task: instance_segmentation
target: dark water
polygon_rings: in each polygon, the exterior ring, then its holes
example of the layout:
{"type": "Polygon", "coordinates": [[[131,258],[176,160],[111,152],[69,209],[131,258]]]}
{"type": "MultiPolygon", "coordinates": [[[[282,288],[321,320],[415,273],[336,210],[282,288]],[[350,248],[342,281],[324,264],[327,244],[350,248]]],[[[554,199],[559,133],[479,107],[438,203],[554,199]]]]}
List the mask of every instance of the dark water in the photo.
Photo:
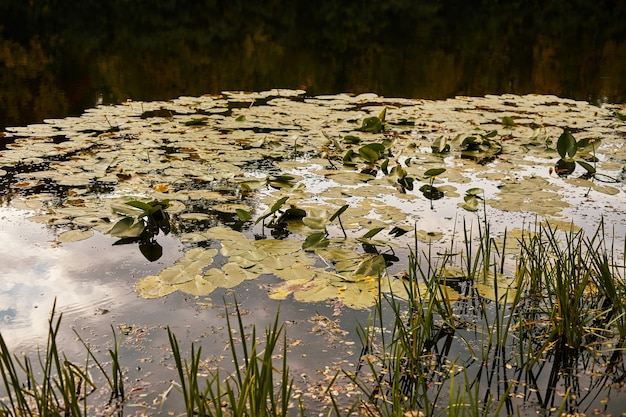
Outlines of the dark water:
{"type": "Polygon", "coordinates": [[[1,0],[0,5],[0,128],[74,114],[100,103],[114,103],[126,100],[152,100],[233,90],[263,90],[273,88],[305,89],[311,95],[342,92],[375,92],[382,95],[418,98],[444,98],[453,96],[510,93],[551,94],[594,102],[625,102],[626,96],[626,1],[574,1],[468,0],[433,1],[389,0],[327,1],[166,0],[155,2],[123,0],[89,0],[69,2],[64,0],[1,0]]]}

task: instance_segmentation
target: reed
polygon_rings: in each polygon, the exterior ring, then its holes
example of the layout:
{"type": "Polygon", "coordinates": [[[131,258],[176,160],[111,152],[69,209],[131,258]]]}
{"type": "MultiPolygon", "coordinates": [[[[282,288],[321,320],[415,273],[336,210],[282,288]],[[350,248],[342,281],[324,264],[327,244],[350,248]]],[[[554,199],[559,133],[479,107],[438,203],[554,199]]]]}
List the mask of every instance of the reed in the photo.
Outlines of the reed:
{"type": "Polygon", "coordinates": [[[201,354],[201,348],[196,349],[192,342],[190,362],[183,358],[175,335],[168,328],[168,333],[179,378],[186,409],[186,415],[190,417],[198,415],[209,416],[288,416],[294,381],[290,378],[287,360],[287,344],[283,326],[279,324],[279,312],[277,312],[274,322],[265,332],[264,344],[262,348],[253,325],[248,343],[245,336],[246,331],[238,305],[235,299],[236,328],[231,321],[230,314],[226,307],[227,326],[229,334],[229,342],[235,371],[222,380],[220,369],[211,372],[211,377],[206,379],[202,389],[198,378],[201,354]],[[276,366],[273,358],[282,340],[280,365],[276,366]],[[242,341],[235,340],[235,334],[241,335],[242,341]],[[274,376],[279,375],[278,382],[274,376]]]}
{"type": "Polygon", "coordinates": [[[87,396],[94,391],[96,386],[87,371],[88,363],[82,366],[72,363],[59,350],[56,339],[63,314],[56,315],[56,300],[53,305],[48,327],[48,336],[45,350],[39,352],[35,363],[25,354],[21,359],[9,351],[4,339],[0,333],[0,372],[4,386],[6,397],[0,400],[0,414],[8,416],[87,416],[88,412],[87,396]],[[40,369],[41,377],[37,376],[40,369]]]}

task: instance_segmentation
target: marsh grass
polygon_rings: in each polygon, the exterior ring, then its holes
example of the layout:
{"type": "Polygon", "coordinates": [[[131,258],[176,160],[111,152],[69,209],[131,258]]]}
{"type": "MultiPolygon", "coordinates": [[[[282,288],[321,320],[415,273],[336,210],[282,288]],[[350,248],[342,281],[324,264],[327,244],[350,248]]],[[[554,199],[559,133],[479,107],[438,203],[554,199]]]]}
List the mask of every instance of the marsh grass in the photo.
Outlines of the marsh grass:
{"type": "MultiPolygon", "coordinates": [[[[70,362],[65,355],[60,352],[57,340],[62,314],[57,315],[55,310],[56,306],[55,301],[49,321],[47,343],[44,351],[39,351],[35,362],[29,357],[25,355],[21,358],[11,354],[1,334],[0,335],[0,372],[4,385],[6,397],[0,399],[0,415],[13,416],[82,416],[89,415],[89,409],[87,397],[96,390],[96,386],[88,370],[89,364],[87,360],[83,366],[70,362]]],[[[96,361],[98,367],[106,373],[102,365],[96,361]]],[[[93,357],[92,352],[88,349],[89,355],[93,357]]],[[[113,374],[121,371],[114,370],[113,374]]]]}
{"type": "Polygon", "coordinates": [[[231,323],[230,314],[226,308],[227,325],[229,336],[229,343],[235,371],[222,379],[220,368],[210,372],[211,376],[205,379],[203,388],[198,377],[201,359],[201,348],[196,348],[192,342],[190,362],[183,358],[176,337],[168,327],[168,333],[184,399],[187,416],[260,416],[284,416],[288,415],[293,387],[293,381],[290,377],[287,361],[287,345],[283,325],[279,325],[279,312],[277,312],[274,322],[265,332],[264,348],[260,343],[256,333],[256,327],[252,326],[250,335],[246,339],[246,331],[238,305],[235,299],[235,314],[237,318],[236,327],[231,323]],[[274,357],[282,339],[282,347],[280,365],[276,366],[274,357]],[[235,334],[240,334],[241,340],[236,339],[235,334]],[[279,376],[277,382],[275,375],[279,376]]]}
{"type": "Polygon", "coordinates": [[[524,415],[529,405],[561,415],[591,411],[595,400],[604,386],[622,381],[626,376],[622,360],[625,345],[626,295],[624,268],[614,262],[613,243],[607,244],[602,223],[594,234],[587,236],[582,232],[562,232],[548,225],[537,225],[520,239],[514,270],[508,272],[508,285],[502,285],[506,252],[506,235],[501,245],[496,244],[486,223],[477,228],[478,242],[473,239],[471,227],[464,223],[463,251],[456,254],[452,251],[433,255],[430,247],[418,256],[417,244],[410,252],[406,282],[408,300],[401,300],[393,296],[381,296],[372,318],[359,332],[364,347],[360,365],[355,372],[346,372],[364,392],[362,407],[372,416],[404,415],[402,410],[413,410],[415,415],[433,416],[437,415],[458,416],[524,415]],[[456,282],[447,282],[442,270],[455,261],[462,268],[465,278],[456,282]],[[459,300],[451,300],[439,284],[454,285],[464,296],[459,300]],[[486,296],[479,286],[487,284],[493,286],[493,294],[486,296]],[[392,318],[383,321],[384,311],[390,311],[392,318]],[[392,330],[385,330],[384,323],[393,322],[392,330]],[[426,283],[426,291],[420,290],[419,282],[426,283]]]}
{"type": "MultiPolygon", "coordinates": [[[[613,240],[607,242],[603,223],[590,237],[581,232],[560,231],[547,225],[537,225],[518,239],[519,248],[514,255],[507,255],[506,243],[496,243],[486,222],[478,225],[476,241],[470,225],[464,224],[462,251],[448,250],[438,254],[430,244],[420,253],[417,239],[409,253],[405,280],[406,299],[380,292],[367,322],[356,329],[363,346],[357,368],[342,371],[361,392],[359,400],[348,407],[331,393],[340,373],[327,386],[328,415],[407,416],[524,416],[540,412],[558,416],[596,411],[602,394],[608,387],[626,380],[626,369],[623,359],[626,342],[626,266],[615,261],[613,240]],[[450,281],[445,272],[448,266],[460,267],[464,277],[450,281]],[[514,257],[515,267],[509,272],[504,270],[504,257],[514,257]],[[443,285],[450,286],[461,295],[460,299],[452,299],[443,285]],[[481,286],[493,287],[493,293],[487,296],[481,286]]],[[[306,415],[306,404],[293,398],[294,384],[289,372],[286,335],[278,314],[262,336],[257,334],[255,326],[245,327],[236,299],[234,311],[225,310],[233,371],[205,368],[201,348],[192,343],[187,358],[170,328],[168,333],[186,416],[284,416],[297,413],[306,415]]],[[[0,370],[7,397],[0,399],[0,416],[89,415],[93,408],[87,399],[97,386],[88,370],[95,367],[103,374],[110,393],[109,412],[121,414],[125,399],[124,372],[119,356],[120,340],[114,335],[110,370],[100,363],[89,346],[79,337],[89,355],[81,367],[60,354],[56,340],[61,319],[52,309],[46,350],[39,353],[36,362],[10,354],[0,334],[0,370]],[[41,370],[39,379],[35,368],[41,370]]]]}

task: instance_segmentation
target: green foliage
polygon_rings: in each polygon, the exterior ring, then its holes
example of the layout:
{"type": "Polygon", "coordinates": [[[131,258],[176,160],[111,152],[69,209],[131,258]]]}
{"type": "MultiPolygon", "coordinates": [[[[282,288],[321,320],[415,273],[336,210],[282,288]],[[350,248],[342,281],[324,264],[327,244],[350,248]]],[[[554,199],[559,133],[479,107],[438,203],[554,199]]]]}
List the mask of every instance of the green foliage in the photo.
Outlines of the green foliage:
{"type": "Polygon", "coordinates": [[[330,243],[326,236],[326,232],[315,232],[306,237],[302,245],[303,250],[308,251],[312,251],[316,249],[328,247],[330,243]]]}
{"type": "Polygon", "coordinates": [[[162,255],[162,247],[156,242],[154,238],[160,231],[167,235],[170,231],[171,227],[169,215],[166,210],[169,206],[169,200],[154,200],[146,202],[137,200],[132,200],[125,203],[124,207],[118,207],[117,212],[125,216],[118,220],[108,232],[112,236],[120,238],[116,245],[132,243],[139,243],[139,247],[140,251],[145,258],[152,262],[158,260],[162,255]]]}
{"type": "Polygon", "coordinates": [[[504,116],[502,119],[502,123],[503,127],[507,128],[511,128],[516,126],[516,124],[513,118],[509,116],[504,116]]]}
{"type": "MultiPolygon", "coordinates": [[[[444,414],[477,416],[500,415],[501,410],[518,407],[512,398],[524,396],[525,387],[535,384],[538,378],[550,377],[550,386],[540,394],[546,398],[539,407],[547,407],[555,402],[554,391],[565,385],[567,392],[560,405],[553,406],[560,413],[571,413],[583,406],[576,401],[587,388],[578,386],[584,378],[577,374],[590,368],[590,362],[613,369],[625,344],[624,315],[626,288],[618,268],[604,252],[602,224],[592,237],[584,238],[582,232],[558,232],[546,225],[521,237],[515,275],[508,285],[502,285],[496,271],[506,251],[506,242],[502,247],[493,240],[486,223],[479,231],[478,247],[465,224],[465,248],[461,261],[465,266],[460,277],[469,288],[469,302],[451,300],[439,284],[448,280],[446,271],[455,268],[450,264],[457,254],[439,253],[437,258],[428,250],[420,260],[413,250],[409,256],[409,266],[404,276],[409,294],[405,303],[392,295],[379,299],[392,313],[388,318],[381,303],[376,306],[367,325],[357,330],[363,345],[361,361],[355,372],[343,370],[366,395],[359,406],[370,416],[388,416],[405,415],[406,410],[419,410],[426,415],[444,414]],[[383,329],[394,321],[391,337],[383,329]],[[478,311],[468,314],[467,305],[477,306],[478,311]],[[511,384],[507,381],[514,374],[519,383],[511,384]],[[493,392],[483,398],[478,392],[493,392]],[[488,298],[498,302],[489,305],[488,298]],[[484,289],[491,284],[492,292],[484,289]]],[[[479,195],[479,189],[469,190],[467,195],[479,195]]]]}
{"type": "Polygon", "coordinates": [[[584,138],[577,141],[574,137],[568,130],[564,130],[557,142],[557,150],[561,158],[555,164],[554,171],[560,176],[566,176],[574,173],[577,164],[586,171],[580,176],[585,179],[597,179],[603,182],[619,182],[619,180],[610,176],[598,173],[595,164],[598,160],[595,154],[597,148],[600,144],[600,140],[593,138],[584,138]]]}
{"type": "Polygon", "coordinates": [[[431,204],[431,209],[433,209],[433,200],[437,200],[443,198],[444,194],[438,188],[433,185],[435,177],[436,177],[447,170],[444,168],[432,168],[424,172],[424,178],[430,180],[429,183],[422,186],[419,189],[426,198],[430,200],[431,204]]]}
{"type": "Polygon", "coordinates": [[[136,215],[122,217],[109,231],[110,235],[121,238],[134,238],[146,233],[152,236],[158,234],[159,230],[166,234],[170,233],[170,220],[166,210],[169,205],[169,200],[154,200],[147,202],[134,200],[126,202],[126,205],[140,210],[136,215]]]}
{"type": "Polygon", "coordinates": [[[433,153],[446,153],[450,151],[450,145],[448,142],[448,138],[445,136],[440,136],[432,142],[431,147],[433,153]]]}
{"type": "Polygon", "coordinates": [[[237,319],[236,331],[232,324],[227,307],[226,314],[230,350],[235,367],[235,372],[222,381],[219,368],[204,380],[204,387],[199,379],[201,356],[201,350],[192,343],[189,362],[183,357],[176,336],[168,327],[168,335],[180,383],[180,390],[184,399],[187,417],[193,417],[197,415],[218,417],[223,416],[239,417],[250,416],[287,416],[293,388],[293,381],[290,377],[287,362],[287,342],[282,325],[279,325],[279,311],[272,326],[266,329],[263,349],[256,334],[256,327],[252,327],[249,339],[245,337],[247,331],[242,320],[242,316],[235,298],[235,311],[237,319]],[[282,348],[280,366],[275,365],[274,356],[282,340],[282,348]],[[236,340],[236,333],[241,336],[243,340],[236,340]],[[275,374],[280,376],[275,384],[275,374]],[[224,408],[225,402],[230,407],[224,408]]]}
{"type": "Polygon", "coordinates": [[[386,108],[383,109],[378,116],[374,116],[363,119],[361,127],[361,131],[371,133],[381,133],[384,129],[386,114],[386,108]]]}
{"type": "Polygon", "coordinates": [[[560,136],[557,142],[557,150],[562,159],[567,157],[573,158],[577,151],[577,143],[574,137],[569,130],[564,130],[560,136]]]}
{"type": "Polygon", "coordinates": [[[252,219],[252,215],[249,211],[242,209],[238,209],[240,208],[236,209],[236,214],[239,219],[243,222],[246,222],[252,219]]]}
{"type": "Polygon", "coordinates": [[[374,163],[383,157],[383,153],[385,149],[384,145],[377,143],[372,143],[362,146],[358,151],[358,155],[365,161],[369,163],[374,163]]]}

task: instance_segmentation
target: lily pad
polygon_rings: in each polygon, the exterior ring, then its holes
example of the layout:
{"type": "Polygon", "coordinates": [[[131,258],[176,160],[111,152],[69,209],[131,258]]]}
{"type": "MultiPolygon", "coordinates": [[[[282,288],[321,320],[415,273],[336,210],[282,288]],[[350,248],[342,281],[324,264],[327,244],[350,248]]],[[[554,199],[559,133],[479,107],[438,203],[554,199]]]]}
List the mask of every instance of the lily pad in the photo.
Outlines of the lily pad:
{"type": "Polygon", "coordinates": [[[74,229],[61,233],[57,238],[58,241],[64,243],[81,241],[89,238],[93,236],[93,230],[86,230],[74,229]]]}
{"type": "Polygon", "coordinates": [[[135,285],[135,289],[137,293],[141,296],[145,298],[161,298],[174,292],[178,289],[171,285],[162,282],[158,276],[148,276],[138,281],[135,285]]]}

